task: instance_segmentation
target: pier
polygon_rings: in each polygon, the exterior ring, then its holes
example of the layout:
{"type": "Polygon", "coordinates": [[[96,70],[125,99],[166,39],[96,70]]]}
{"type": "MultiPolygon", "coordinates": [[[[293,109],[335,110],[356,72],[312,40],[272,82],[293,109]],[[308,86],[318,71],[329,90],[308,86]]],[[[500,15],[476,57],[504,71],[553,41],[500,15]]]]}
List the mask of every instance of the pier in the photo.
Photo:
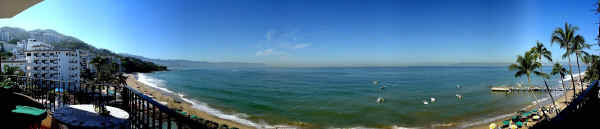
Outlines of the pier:
{"type": "MultiPolygon", "coordinates": [[[[522,91],[546,91],[546,88],[536,87],[492,87],[489,89],[493,92],[505,92],[522,91]]],[[[551,88],[548,90],[553,91],[562,91],[566,89],[561,88],[551,88]]]]}

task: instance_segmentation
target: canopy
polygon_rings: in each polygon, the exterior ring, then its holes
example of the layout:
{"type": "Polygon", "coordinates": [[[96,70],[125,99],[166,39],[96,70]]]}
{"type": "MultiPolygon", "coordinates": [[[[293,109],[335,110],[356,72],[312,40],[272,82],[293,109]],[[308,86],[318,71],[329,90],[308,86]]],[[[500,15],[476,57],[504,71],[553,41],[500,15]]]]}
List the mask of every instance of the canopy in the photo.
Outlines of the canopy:
{"type": "Polygon", "coordinates": [[[42,1],[43,0],[0,0],[0,18],[11,18],[28,8],[42,1]]]}

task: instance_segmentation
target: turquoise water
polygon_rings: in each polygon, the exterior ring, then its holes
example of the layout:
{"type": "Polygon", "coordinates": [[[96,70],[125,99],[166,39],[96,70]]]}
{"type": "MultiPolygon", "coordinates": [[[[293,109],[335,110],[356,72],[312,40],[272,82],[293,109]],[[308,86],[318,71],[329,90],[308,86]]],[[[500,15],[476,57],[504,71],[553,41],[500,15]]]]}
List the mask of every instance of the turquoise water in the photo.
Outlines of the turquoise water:
{"type": "MultiPolygon", "coordinates": [[[[211,69],[177,70],[147,74],[139,74],[139,80],[145,83],[184,95],[187,99],[197,104],[197,108],[207,111],[219,116],[255,126],[278,125],[296,125],[300,123],[307,124],[309,128],[349,127],[388,127],[392,126],[407,127],[428,127],[451,123],[462,125],[491,118],[516,111],[532,102],[534,97],[527,94],[516,94],[490,93],[489,86],[514,85],[527,82],[525,78],[514,78],[514,72],[509,71],[505,66],[487,66],[485,67],[365,67],[343,68],[263,68],[241,69],[211,69]],[[375,80],[379,80],[386,87],[383,93],[378,92],[378,88],[371,83],[375,80]],[[375,102],[380,93],[385,99],[385,103],[379,104],[375,102]],[[422,101],[434,97],[438,101],[425,105],[422,101]],[[461,100],[456,98],[456,93],[465,97],[461,100]]],[[[549,83],[553,86],[559,86],[558,79],[552,79],[549,83]]],[[[543,84],[539,78],[532,78],[533,84],[543,84]]],[[[545,68],[544,71],[549,72],[552,68],[545,68]]]]}

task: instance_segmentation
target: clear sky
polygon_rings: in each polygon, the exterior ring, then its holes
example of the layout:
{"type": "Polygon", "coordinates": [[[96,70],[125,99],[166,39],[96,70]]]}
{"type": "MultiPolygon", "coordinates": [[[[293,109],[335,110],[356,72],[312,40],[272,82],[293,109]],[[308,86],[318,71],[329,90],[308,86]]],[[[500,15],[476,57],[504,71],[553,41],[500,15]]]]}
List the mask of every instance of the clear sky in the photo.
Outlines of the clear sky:
{"type": "MultiPolygon", "coordinates": [[[[538,0],[474,0],[470,1],[448,0],[396,0],[384,1],[320,0],[311,1],[299,0],[275,0],[269,1],[247,0],[214,0],[204,1],[196,0],[182,1],[152,0],[140,1],[102,0],[46,0],[10,19],[0,19],[0,26],[20,27],[27,30],[40,29],[53,29],[61,33],[73,36],[97,47],[111,50],[118,53],[129,53],[152,58],[169,59],[186,59],[200,61],[223,62],[252,62],[283,66],[344,66],[367,65],[419,65],[470,62],[513,62],[518,54],[522,53],[535,44],[537,39],[550,47],[550,37],[553,30],[567,22],[580,27],[579,33],[583,35],[590,44],[596,42],[598,16],[593,12],[595,0],[538,0]]],[[[562,52],[556,44],[551,48],[557,60],[562,52]]]]}

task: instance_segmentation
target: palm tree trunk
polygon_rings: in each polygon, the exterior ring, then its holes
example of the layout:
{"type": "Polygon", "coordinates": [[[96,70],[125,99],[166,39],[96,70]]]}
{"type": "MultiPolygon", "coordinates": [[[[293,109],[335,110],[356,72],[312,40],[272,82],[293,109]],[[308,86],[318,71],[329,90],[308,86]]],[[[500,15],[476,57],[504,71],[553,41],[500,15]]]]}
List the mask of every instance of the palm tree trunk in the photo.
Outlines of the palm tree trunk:
{"type": "MultiPolygon", "coordinates": [[[[539,106],[537,95],[536,97],[535,92],[532,91],[532,95],[533,95],[535,100],[534,101],[535,105],[539,108],[541,109],[540,104],[539,106]]],[[[531,86],[532,86],[530,82],[530,76],[527,76],[528,81],[528,85],[531,86]]],[[[541,110],[543,114],[543,117],[544,115],[546,119],[547,118],[546,114],[544,110],[541,110]]]]}
{"type": "Polygon", "coordinates": [[[576,61],[578,68],[578,75],[580,82],[581,86],[580,84],[581,88],[581,92],[580,90],[581,93],[584,89],[583,88],[584,84],[583,86],[583,80],[579,74],[581,74],[580,65],[579,60],[579,56],[577,53],[576,58],[577,63],[576,61]]]}
{"type": "Polygon", "coordinates": [[[576,98],[576,91],[574,79],[572,72],[572,66],[571,61],[569,56],[568,59],[569,69],[569,73],[571,76],[570,75],[571,80],[570,80],[572,83],[573,95],[573,99],[576,98]]]}
{"type": "MultiPolygon", "coordinates": [[[[551,99],[552,103],[554,107],[557,107],[555,103],[555,101],[553,97],[552,92],[549,87],[547,83],[547,81],[545,77],[541,77],[543,78],[546,89],[551,99]]],[[[543,65],[540,66],[542,67],[539,67],[540,72],[543,72],[543,65]]],[[[542,62],[542,59],[540,55],[539,60],[540,58],[540,62],[542,62]]],[[[558,112],[556,112],[557,114],[558,116],[558,112]]]]}
{"type": "MultiPolygon", "coordinates": [[[[554,100],[553,96],[551,92],[552,92],[548,86],[546,81],[544,78],[544,82],[548,93],[552,101],[552,103],[555,109],[556,107],[557,109],[557,107],[554,100]]],[[[555,112],[558,116],[558,108],[557,111],[555,112]]]]}
{"type": "Polygon", "coordinates": [[[566,89],[565,84],[563,80],[564,80],[564,77],[561,76],[561,82],[564,92],[565,98],[567,94],[566,94],[568,90],[566,89]]]}

